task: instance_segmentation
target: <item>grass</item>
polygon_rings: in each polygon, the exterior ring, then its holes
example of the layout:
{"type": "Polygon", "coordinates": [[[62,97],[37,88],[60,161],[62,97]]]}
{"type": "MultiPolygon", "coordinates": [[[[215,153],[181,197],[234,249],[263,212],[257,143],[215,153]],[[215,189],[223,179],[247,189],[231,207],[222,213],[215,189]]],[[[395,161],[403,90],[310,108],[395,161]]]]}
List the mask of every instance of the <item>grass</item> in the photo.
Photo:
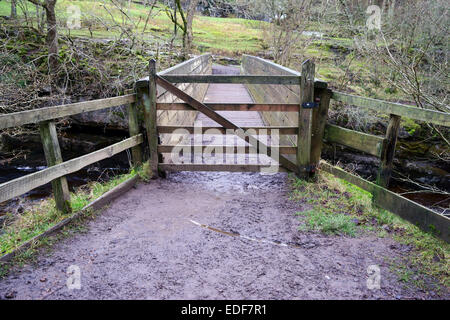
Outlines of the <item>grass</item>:
{"type": "MultiPolygon", "coordinates": [[[[126,6],[126,12],[129,19],[125,19],[119,10],[109,1],[90,1],[86,0],[78,1],[58,0],[56,8],[61,32],[67,34],[69,30],[65,27],[68,16],[68,7],[72,5],[79,6],[81,11],[81,30],[70,30],[71,35],[78,36],[90,37],[90,28],[94,38],[117,38],[121,32],[120,26],[129,28],[134,32],[141,35],[150,41],[167,40],[171,38],[173,26],[160,4],[154,11],[155,15],[150,20],[144,34],[144,27],[148,12],[148,8],[139,4],[132,3],[130,7],[126,6]]],[[[235,55],[243,53],[254,53],[262,49],[263,36],[261,26],[264,22],[233,18],[226,19],[202,16],[198,15],[195,19],[193,25],[195,46],[202,52],[224,53],[230,55],[235,55]]],[[[0,4],[0,15],[10,16],[10,4],[3,1],[0,4]]],[[[29,6],[31,16],[35,11],[34,6],[29,6]]],[[[17,15],[22,15],[20,8],[17,15]]],[[[180,44],[180,38],[176,42],[180,44]]]]}
{"type": "MultiPolygon", "coordinates": [[[[146,180],[149,178],[144,174],[146,168],[145,167],[131,170],[130,173],[118,176],[107,182],[102,183],[98,182],[93,182],[81,187],[75,192],[71,194],[71,205],[73,210],[73,214],[63,214],[58,211],[55,206],[55,202],[53,198],[46,199],[35,205],[29,207],[18,217],[13,217],[11,213],[7,213],[10,222],[4,227],[3,232],[0,236],[0,256],[10,253],[34,237],[41,234],[65,219],[69,218],[84,208],[90,203],[115,187],[138,174],[142,179],[146,180]]],[[[87,210],[86,215],[91,214],[87,210]]]]}
{"type": "Polygon", "coordinates": [[[430,276],[437,280],[442,285],[450,288],[450,244],[443,241],[389,212],[372,205],[372,195],[365,191],[343,180],[337,178],[327,173],[321,172],[316,183],[306,182],[293,177],[292,182],[293,189],[291,197],[294,200],[304,202],[310,209],[299,213],[301,231],[320,232],[328,234],[355,237],[370,233],[378,237],[390,237],[399,243],[412,249],[404,258],[404,262],[395,262],[395,268],[402,281],[413,279],[416,284],[425,283],[416,277],[430,276]],[[415,277],[410,276],[413,272],[415,277]]]}
{"type": "Polygon", "coordinates": [[[348,187],[342,184],[337,180],[328,174],[320,173],[317,183],[311,183],[296,178],[293,181],[293,190],[292,199],[305,202],[311,209],[303,212],[299,212],[298,215],[304,217],[300,230],[320,231],[329,234],[340,234],[355,237],[358,232],[357,224],[359,224],[361,218],[361,214],[368,206],[370,200],[366,198],[360,193],[352,193],[347,190],[348,187]]]}
{"type": "Polygon", "coordinates": [[[317,230],[322,232],[326,234],[343,234],[351,236],[355,236],[356,232],[356,226],[351,217],[343,214],[330,214],[327,210],[315,209],[298,213],[306,218],[305,224],[300,227],[300,230],[317,230]]]}

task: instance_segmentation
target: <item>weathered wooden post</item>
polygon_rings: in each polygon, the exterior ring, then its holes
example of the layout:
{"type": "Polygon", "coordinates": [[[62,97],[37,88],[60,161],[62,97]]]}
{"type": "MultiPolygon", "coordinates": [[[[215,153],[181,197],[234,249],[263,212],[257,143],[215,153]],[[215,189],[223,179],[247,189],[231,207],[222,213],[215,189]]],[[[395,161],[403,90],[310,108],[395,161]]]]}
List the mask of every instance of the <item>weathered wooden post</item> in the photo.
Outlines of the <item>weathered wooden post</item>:
{"type": "Polygon", "coordinates": [[[316,101],[319,100],[318,104],[319,103],[318,107],[313,109],[312,122],[312,128],[311,151],[311,164],[314,170],[319,164],[322,150],[325,127],[327,122],[329,106],[332,93],[330,89],[320,89],[315,91],[315,97],[316,101]]]}
{"type": "MultiPolygon", "coordinates": [[[[44,151],[48,167],[50,167],[62,163],[63,161],[57,135],[56,127],[54,122],[50,121],[40,122],[40,133],[44,151]]],[[[62,177],[52,181],[52,186],[54,194],[56,206],[58,210],[65,214],[72,212],[70,201],[70,194],[66,177],[62,177]]]]}
{"type": "Polygon", "coordinates": [[[158,161],[159,163],[158,154],[158,141],[157,118],[157,107],[156,105],[157,99],[156,72],[156,60],[152,59],[149,64],[149,78],[147,92],[143,91],[144,116],[149,148],[150,172],[154,178],[158,177],[158,161]]]}
{"type": "Polygon", "coordinates": [[[311,149],[312,127],[312,116],[314,104],[314,90],[315,68],[314,63],[307,59],[302,65],[302,70],[300,80],[300,99],[299,122],[299,130],[297,144],[297,165],[299,169],[299,178],[306,179],[310,178],[311,168],[311,149]]]}
{"type": "Polygon", "coordinates": [[[395,156],[395,152],[400,126],[401,117],[397,115],[391,114],[390,116],[390,120],[387,131],[386,136],[385,142],[381,154],[381,166],[377,178],[377,184],[383,187],[388,188],[389,184],[392,173],[394,156],[395,156]]]}
{"type": "MultiPolygon", "coordinates": [[[[140,129],[138,117],[138,113],[137,104],[135,103],[131,103],[128,107],[128,111],[129,131],[130,137],[136,136],[140,133],[140,129]]],[[[134,167],[138,166],[142,164],[142,149],[140,145],[135,147],[134,146],[131,150],[132,154],[132,161],[134,167]]]]}

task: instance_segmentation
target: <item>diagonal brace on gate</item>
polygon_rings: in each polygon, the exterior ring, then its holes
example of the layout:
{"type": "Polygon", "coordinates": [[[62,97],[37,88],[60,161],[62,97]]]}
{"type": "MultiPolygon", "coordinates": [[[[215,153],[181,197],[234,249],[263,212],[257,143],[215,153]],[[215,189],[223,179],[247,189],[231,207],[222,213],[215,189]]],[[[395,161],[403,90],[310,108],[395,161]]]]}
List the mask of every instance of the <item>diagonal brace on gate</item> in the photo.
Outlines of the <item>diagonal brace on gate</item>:
{"type": "Polygon", "coordinates": [[[156,83],[183,101],[188,104],[196,110],[202,113],[224,127],[226,129],[234,130],[236,135],[258,150],[258,148],[266,148],[271,158],[280,163],[280,165],[297,174],[299,171],[298,167],[292,162],[281,154],[279,155],[279,159],[274,158],[272,155],[272,148],[266,145],[257,139],[250,139],[241,128],[225,118],[201,102],[195,99],[161,77],[156,75],[156,83]]]}

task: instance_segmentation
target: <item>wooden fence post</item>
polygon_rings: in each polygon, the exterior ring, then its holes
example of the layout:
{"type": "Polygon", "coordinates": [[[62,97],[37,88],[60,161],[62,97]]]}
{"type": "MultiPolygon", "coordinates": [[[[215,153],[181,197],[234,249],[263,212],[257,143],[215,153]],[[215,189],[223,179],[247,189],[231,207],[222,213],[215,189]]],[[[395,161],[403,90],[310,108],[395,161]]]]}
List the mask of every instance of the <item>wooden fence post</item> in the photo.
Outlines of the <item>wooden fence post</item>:
{"type": "Polygon", "coordinates": [[[311,170],[311,147],[312,125],[312,115],[313,109],[309,108],[305,108],[305,103],[309,103],[313,102],[314,96],[315,65],[309,59],[302,64],[302,70],[300,80],[300,100],[299,123],[299,130],[297,144],[297,165],[299,169],[299,178],[305,179],[309,178],[311,170]]]}
{"type": "MultiPolygon", "coordinates": [[[[51,121],[40,122],[40,133],[44,151],[48,167],[50,167],[62,163],[63,161],[57,135],[55,123],[51,121]]],[[[70,201],[70,194],[66,177],[62,177],[52,181],[52,186],[54,194],[57,209],[65,214],[72,212],[70,201]]]]}
{"type": "Polygon", "coordinates": [[[386,135],[386,139],[381,155],[381,166],[378,175],[377,180],[377,184],[383,187],[388,188],[389,184],[392,173],[393,165],[393,161],[395,156],[395,152],[398,135],[399,133],[401,117],[397,115],[391,114],[390,117],[390,121],[388,126],[386,135]]]}
{"type": "Polygon", "coordinates": [[[156,60],[152,59],[149,64],[149,80],[148,85],[147,98],[145,92],[143,97],[144,103],[144,113],[145,125],[147,134],[149,149],[150,172],[154,178],[158,177],[158,163],[159,161],[157,148],[158,148],[157,114],[156,103],[157,96],[156,77],[156,60]]]}
{"type": "MultiPolygon", "coordinates": [[[[138,110],[135,102],[128,105],[129,131],[130,137],[137,136],[140,132],[140,128],[138,118],[138,110]]],[[[138,166],[142,164],[142,150],[141,146],[136,146],[131,149],[132,155],[132,161],[134,166],[138,166]]],[[[136,94],[137,96],[137,91],[136,94]]]]}
{"type": "Polygon", "coordinates": [[[321,157],[325,127],[327,122],[329,106],[332,93],[330,89],[320,89],[316,91],[316,98],[319,99],[319,106],[313,110],[312,121],[312,129],[311,152],[311,163],[316,169],[319,164],[321,157]]]}

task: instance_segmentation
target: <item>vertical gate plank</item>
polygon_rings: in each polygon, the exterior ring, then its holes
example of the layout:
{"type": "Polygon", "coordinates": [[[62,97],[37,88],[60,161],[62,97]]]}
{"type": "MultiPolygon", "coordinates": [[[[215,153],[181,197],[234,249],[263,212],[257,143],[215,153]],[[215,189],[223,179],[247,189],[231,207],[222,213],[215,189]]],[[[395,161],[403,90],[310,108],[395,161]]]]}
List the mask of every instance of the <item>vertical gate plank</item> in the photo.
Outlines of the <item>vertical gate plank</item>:
{"type": "Polygon", "coordinates": [[[314,96],[315,65],[312,61],[308,60],[302,64],[302,70],[300,80],[300,101],[299,124],[299,131],[297,145],[297,165],[299,168],[299,177],[303,179],[309,178],[311,170],[310,171],[311,159],[311,147],[312,125],[312,109],[303,108],[302,104],[304,103],[313,102],[314,96]]]}
{"type": "Polygon", "coordinates": [[[390,116],[390,120],[386,135],[386,143],[384,144],[381,156],[381,166],[378,175],[377,180],[377,184],[383,187],[388,187],[391,176],[392,175],[393,163],[398,135],[399,133],[401,117],[397,115],[391,114],[390,116]]]}
{"type": "MultiPolygon", "coordinates": [[[[50,121],[40,122],[40,131],[41,139],[47,163],[48,167],[50,167],[62,163],[63,161],[57,135],[55,123],[50,121]]],[[[54,194],[57,209],[65,214],[72,212],[70,201],[70,194],[66,177],[62,177],[52,181],[52,186],[54,194]]]]}

